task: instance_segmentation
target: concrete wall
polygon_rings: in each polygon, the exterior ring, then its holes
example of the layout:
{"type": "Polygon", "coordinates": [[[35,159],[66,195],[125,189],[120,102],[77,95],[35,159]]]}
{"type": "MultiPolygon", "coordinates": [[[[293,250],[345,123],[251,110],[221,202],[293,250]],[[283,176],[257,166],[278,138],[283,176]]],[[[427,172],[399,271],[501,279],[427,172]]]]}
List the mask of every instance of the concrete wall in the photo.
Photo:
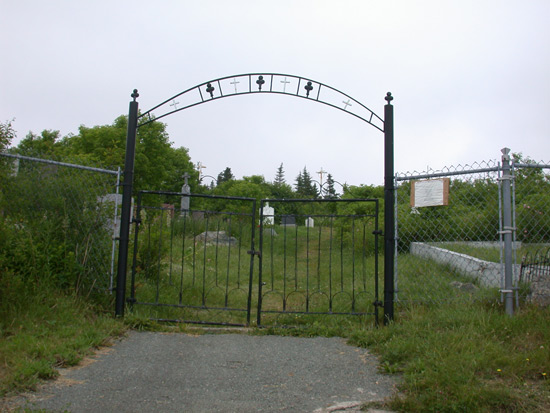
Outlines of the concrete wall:
{"type": "MultiPolygon", "coordinates": [[[[467,276],[473,277],[479,281],[481,285],[489,287],[501,287],[501,264],[482,260],[465,254],[459,253],[424,243],[418,242],[412,242],[410,248],[410,254],[428,259],[431,259],[439,263],[447,265],[467,276]]],[[[519,274],[519,265],[516,265],[516,274],[519,274]]]]}

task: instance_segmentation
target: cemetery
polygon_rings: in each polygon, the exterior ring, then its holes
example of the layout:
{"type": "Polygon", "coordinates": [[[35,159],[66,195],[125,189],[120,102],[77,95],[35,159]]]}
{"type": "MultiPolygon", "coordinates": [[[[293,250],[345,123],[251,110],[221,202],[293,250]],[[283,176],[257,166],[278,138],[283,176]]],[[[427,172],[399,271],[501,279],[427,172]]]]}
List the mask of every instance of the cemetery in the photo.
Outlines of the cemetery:
{"type": "MultiPolygon", "coordinates": [[[[363,345],[366,331],[383,342],[385,333],[374,328],[384,324],[390,333],[400,328],[394,319],[394,307],[404,320],[435,305],[448,318],[478,305],[503,306],[497,313],[526,317],[522,310],[530,305],[543,308],[549,305],[548,260],[549,226],[545,209],[548,204],[547,165],[513,160],[515,186],[506,188],[500,174],[507,171],[500,165],[455,173],[447,171],[410,177],[393,176],[382,189],[385,198],[370,196],[377,188],[347,187],[341,197],[281,198],[236,196],[212,191],[192,192],[192,170],[172,182],[175,191],[132,190],[131,174],[125,174],[126,184],[120,185],[120,172],[53,162],[36,173],[30,165],[40,160],[18,158],[17,173],[1,177],[10,181],[6,191],[12,204],[1,199],[8,245],[23,234],[29,242],[18,244],[20,249],[39,259],[33,262],[63,288],[74,286],[82,294],[104,297],[120,316],[143,323],[260,327],[258,331],[290,327],[353,336],[352,340],[363,345]],[[64,166],[109,178],[80,181],[62,173],[64,166]],[[471,248],[485,248],[499,251],[499,262],[471,253],[471,248]],[[69,194],[58,197],[54,176],[69,194]],[[43,191],[30,196],[37,181],[43,191]]],[[[22,255],[6,248],[6,269],[18,268],[22,255]]],[[[367,109],[365,121],[389,136],[382,120],[367,109]]],[[[327,86],[309,81],[297,96],[308,100],[313,89],[327,86]]],[[[211,99],[223,98],[213,82],[204,85],[211,99]]],[[[266,80],[259,75],[256,83],[260,93],[266,80]]],[[[393,170],[391,151],[386,151],[387,163],[393,170]]],[[[352,101],[348,100],[338,109],[347,111],[352,101]]],[[[391,94],[386,95],[386,111],[391,105],[391,94]]],[[[157,127],[154,121],[143,120],[149,127],[157,127]]]]}

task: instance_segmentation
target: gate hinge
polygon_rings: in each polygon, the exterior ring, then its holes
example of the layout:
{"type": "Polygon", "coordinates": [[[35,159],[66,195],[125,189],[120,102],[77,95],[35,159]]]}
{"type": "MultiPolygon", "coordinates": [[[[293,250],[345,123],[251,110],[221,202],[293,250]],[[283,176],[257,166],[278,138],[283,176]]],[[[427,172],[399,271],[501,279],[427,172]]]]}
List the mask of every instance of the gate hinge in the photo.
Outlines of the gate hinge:
{"type": "Polygon", "coordinates": [[[257,255],[259,257],[261,256],[261,252],[259,251],[254,250],[250,250],[246,252],[250,255],[257,255]]]}
{"type": "Polygon", "coordinates": [[[383,231],[381,230],[376,230],[371,233],[374,235],[383,235],[383,231]]]}
{"type": "Polygon", "coordinates": [[[383,307],[384,305],[382,301],[378,300],[379,301],[376,301],[372,304],[376,307],[383,307]]]}
{"type": "Polygon", "coordinates": [[[132,218],[132,221],[130,222],[134,223],[139,224],[137,225],[141,224],[142,220],[141,222],[141,219],[136,218],[132,218]]]}
{"type": "Polygon", "coordinates": [[[136,303],[138,301],[134,298],[127,298],[126,301],[127,303],[132,304],[136,303]]]}

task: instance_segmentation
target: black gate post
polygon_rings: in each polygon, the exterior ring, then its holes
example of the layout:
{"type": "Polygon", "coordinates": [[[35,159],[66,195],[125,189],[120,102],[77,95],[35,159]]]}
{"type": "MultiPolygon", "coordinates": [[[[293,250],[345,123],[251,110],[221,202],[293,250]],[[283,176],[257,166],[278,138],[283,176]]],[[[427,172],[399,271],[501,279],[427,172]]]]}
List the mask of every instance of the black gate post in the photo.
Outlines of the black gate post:
{"type": "Polygon", "coordinates": [[[386,325],[394,319],[394,269],[395,247],[395,222],[394,203],[395,199],[394,186],[394,142],[393,119],[393,107],[390,102],[394,99],[389,91],[384,99],[388,102],[384,108],[384,146],[385,160],[384,197],[385,201],[384,208],[384,324],[386,325]]]}
{"type": "Polygon", "coordinates": [[[133,181],[135,152],[135,148],[137,129],[138,103],[136,100],[139,95],[135,88],[131,96],[134,100],[129,103],[129,111],[127,135],[125,161],[121,215],[121,220],[119,240],[119,248],[116,291],[115,312],[115,316],[123,316],[124,314],[127,266],[128,254],[129,236],[131,213],[131,204],[133,181]]]}

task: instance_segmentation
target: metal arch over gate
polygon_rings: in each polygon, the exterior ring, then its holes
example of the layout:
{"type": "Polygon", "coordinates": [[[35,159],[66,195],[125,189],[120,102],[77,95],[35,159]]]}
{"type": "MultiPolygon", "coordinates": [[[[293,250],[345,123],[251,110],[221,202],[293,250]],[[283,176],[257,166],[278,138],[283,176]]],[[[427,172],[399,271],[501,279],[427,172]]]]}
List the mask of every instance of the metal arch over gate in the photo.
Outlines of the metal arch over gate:
{"type": "Polygon", "coordinates": [[[394,175],[394,144],[392,95],[388,92],[385,98],[384,115],[383,119],[366,106],[350,96],[328,85],[303,77],[285,74],[271,73],[251,73],[224,77],[208,81],[195,86],[173,96],[138,116],[137,88],[132,92],[129,110],[124,177],[117,279],[115,312],[116,316],[123,316],[124,312],[129,239],[136,136],[139,127],[185,109],[226,97],[250,94],[267,93],[284,94],[318,102],[341,110],[362,120],[384,133],[384,258],[384,324],[390,323],[394,316],[394,262],[395,250],[394,175]]]}

